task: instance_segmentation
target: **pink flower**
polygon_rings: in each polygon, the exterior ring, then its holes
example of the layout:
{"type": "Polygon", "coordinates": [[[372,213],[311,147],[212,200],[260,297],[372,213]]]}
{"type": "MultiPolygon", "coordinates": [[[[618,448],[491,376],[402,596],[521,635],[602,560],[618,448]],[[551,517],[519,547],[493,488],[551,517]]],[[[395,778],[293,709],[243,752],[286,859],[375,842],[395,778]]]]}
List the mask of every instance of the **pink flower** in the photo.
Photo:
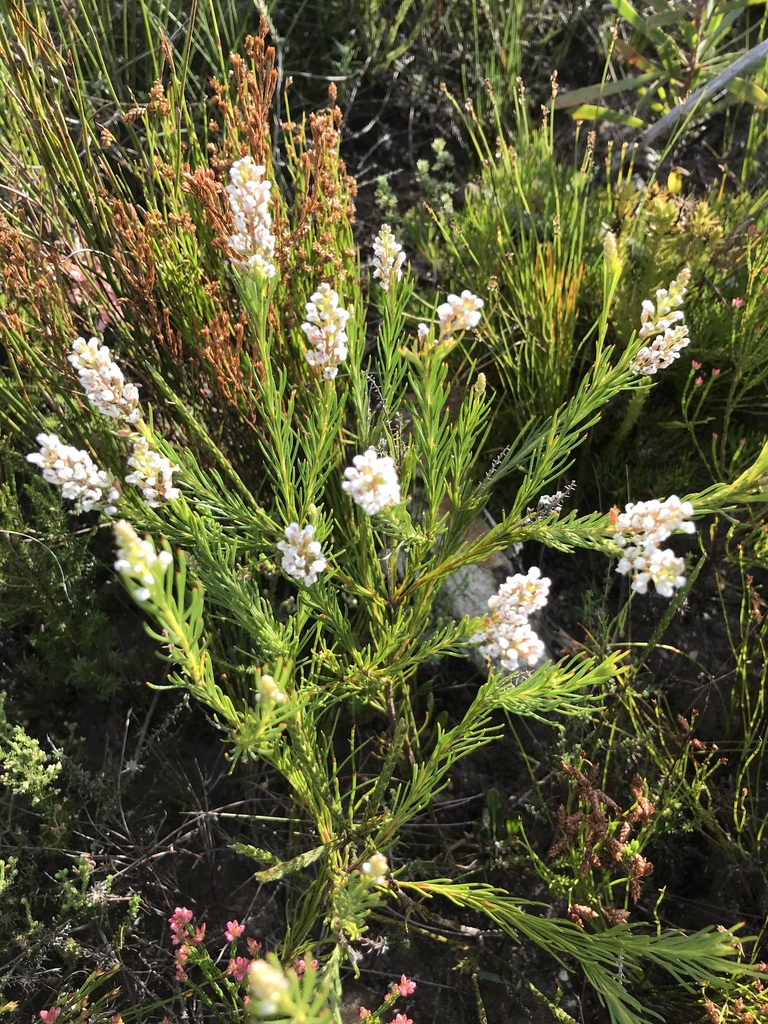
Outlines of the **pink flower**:
{"type": "Polygon", "coordinates": [[[228,942],[234,942],[238,937],[242,935],[245,929],[244,925],[239,924],[237,920],[227,922],[227,927],[225,932],[225,936],[228,942]]]}
{"type": "Polygon", "coordinates": [[[39,1016],[44,1023],[45,1024],[54,1024],[61,1014],[61,1009],[57,1007],[53,1007],[47,1010],[43,1010],[39,1011],[39,1016]]]}
{"type": "Polygon", "coordinates": [[[714,368],[712,371],[712,376],[715,377],[719,375],[721,371],[719,368],[714,368]]]}
{"type": "MultiPolygon", "coordinates": [[[[306,969],[307,963],[306,957],[296,957],[293,962],[293,968],[297,976],[302,977],[306,969]]],[[[311,966],[312,970],[316,970],[318,968],[319,964],[317,960],[313,958],[311,961],[311,966]]]]}
{"type": "Polygon", "coordinates": [[[404,1014],[397,1014],[390,1023],[393,1024],[413,1024],[413,1021],[404,1014]]]}
{"type": "Polygon", "coordinates": [[[252,957],[256,957],[262,948],[261,943],[256,940],[252,938],[247,938],[246,942],[248,950],[252,957]]]}
{"type": "Polygon", "coordinates": [[[405,997],[416,991],[416,983],[403,974],[401,977],[400,982],[393,985],[393,991],[397,991],[401,997],[405,997]]]}
{"type": "Polygon", "coordinates": [[[181,907],[176,907],[174,913],[168,920],[171,932],[174,933],[173,941],[176,945],[180,940],[176,934],[181,930],[182,932],[186,931],[186,925],[190,923],[193,915],[191,910],[181,907]]]}
{"type": "Polygon", "coordinates": [[[691,365],[693,369],[698,370],[702,367],[702,363],[695,360],[691,360],[691,365]]]}
{"type": "Polygon", "coordinates": [[[230,960],[228,967],[226,972],[228,976],[232,977],[238,982],[242,981],[246,975],[251,962],[247,957],[237,957],[230,960]]]}
{"type": "Polygon", "coordinates": [[[204,923],[196,928],[193,935],[190,940],[191,944],[195,946],[201,943],[205,937],[206,929],[206,924],[204,923]]]}
{"type": "Polygon", "coordinates": [[[372,1014],[371,1011],[361,1005],[359,1009],[359,1016],[360,1020],[363,1020],[373,1015],[372,1014]]]}
{"type": "Polygon", "coordinates": [[[704,382],[702,377],[698,376],[695,380],[695,386],[700,387],[698,386],[702,386],[704,382]]]}
{"type": "Polygon", "coordinates": [[[745,303],[744,299],[740,297],[734,297],[731,301],[733,308],[738,309],[742,307],[745,303]]]}

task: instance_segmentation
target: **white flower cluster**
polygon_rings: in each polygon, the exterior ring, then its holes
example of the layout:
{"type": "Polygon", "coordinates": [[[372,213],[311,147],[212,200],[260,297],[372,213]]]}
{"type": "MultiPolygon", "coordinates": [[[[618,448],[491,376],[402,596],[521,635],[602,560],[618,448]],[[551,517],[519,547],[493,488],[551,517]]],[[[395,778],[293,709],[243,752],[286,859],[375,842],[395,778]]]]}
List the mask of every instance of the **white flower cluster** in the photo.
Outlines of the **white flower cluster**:
{"type": "Polygon", "coordinates": [[[405,254],[402,250],[402,245],[397,242],[388,224],[383,224],[373,243],[374,255],[373,263],[375,268],[373,275],[374,279],[380,279],[381,290],[388,291],[393,283],[402,279],[402,267],[405,261],[405,254]]]}
{"type": "Polygon", "coordinates": [[[262,674],[258,684],[259,688],[256,698],[257,703],[264,699],[268,703],[282,703],[286,701],[287,696],[280,688],[272,676],[268,674],[262,674]]]}
{"type": "Polygon", "coordinates": [[[375,448],[371,447],[362,455],[358,455],[353,458],[353,466],[344,470],[346,479],[342,484],[342,488],[350,494],[356,504],[360,506],[367,515],[372,516],[388,506],[397,505],[400,501],[400,490],[396,467],[391,457],[380,455],[375,448]]]}
{"type": "Polygon", "coordinates": [[[339,306],[339,296],[328,283],[322,283],[306,305],[307,321],[301,326],[313,348],[306,351],[305,356],[309,365],[322,367],[324,380],[333,380],[337,375],[339,365],[346,359],[348,351],[346,345],[348,339],[344,329],[351,314],[339,306]]]}
{"type": "Polygon", "coordinates": [[[230,169],[230,183],[226,189],[230,209],[233,215],[236,231],[229,239],[230,247],[239,255],[235,262],[243,267],[257,270],[267,278],[275,277],[276,268],[273,262],[275,243],[275,237],[271,230],[272,218],[270,210],[272,182],[264,178],[266,167],[255,163],[249,155],[233,163],[230,169]]]}
{"type": "Polygon", "coordinates": [[[41,467],[46,482],[62,487],[62,497],[75,503],[77,511],[87,512],[96,509],[111,515],[117,510],[115,505],[120,495],[115,483],[105,471],[97,467],[88,453],[62,443],[57,435],[41,433],[35,438],[40,446],[40,452],[27,455],[26,460],[41,467]]]}
{"type": "Polygon", "coordinates": [[[382,854],[377,852],[361,865],[361,874],[368,884],[373,885],[385,885],[389,866],[386,857],[382,854]]]}
{"type": "Polygon", "coordinates": [[[480,310],[484,307],[484,301],[467,290],[463,290],[460,296],[452,294],[448,295],[447,301],[437,307],[437,315],[440,322],[440,329],[439,342],[446,341],[456,333],[474,328],[480,322],[481,316],[480,310]]]}
{"type": "Polygon", "coordinates": [[[527,574],[516,574],[510,577],[488,601],[489,615],[483,629],[472,636],[471,642],[479,644],[480,653],[487,659],[500,659],[502,667],[511,672],[517,671],[521,662],[533,667],[544,654],[544,645],[529,623],[529,616],[546,606],[551,580],[542,577],[538,567],[532,567],[527,574]]]}
{"type": "Polygon", "coordinates": [[[290,986],[289,980],[280,969],[264,959],[256,959],[251,962],[248,972],[248,983],[250,1002],[249,1009],[254,1009],[259,1016],[272,1017],[277,1013],[290,986]]]}
{"type": "Polygon", "coordinates": [[[672,550],[659,548],[674,532],[695,533],[695,525],[686,518],[694,512],[691,502],[682,502],[675,494],[663,502],[656,500],[627,504],[623,513],[614,508],[610,515],[610,528],[614,542],[622,555],[616,569],[621,574],[633,573],[632,589],[646,595],[649,582],[653,583],[658,594],[669,598],[685,584],[685,559],[676,557],[672,550]]]}
{"type": "Polygon", "coordinates": [[[297,522],[293,522],[284,531],[285,539],[277,544],[278,550],[282,552],[282,568],[290,576],[302,582],[308,587],[317,582],[317,574],[326,569],[327,563],[322,554],[320,543],[314,540],[314,526],[308,525],[300,530],[297,522]]]}
{"type": "Polygon", "coordinates": [[[131,424],[137,422],[141,415],[137,385],[126,382],[121,368],[112,360],[109,347],[100,344],[98,339],[93,337],[88,341],[80,337],[72,343],[73,352],[67,357],[78,373],[79,379],[88,399],[102,414],[114,419],[124,420],[131,424]]]}
{"type": "Polygon", "coordinates": [[[688,327],[683,321],[684,314],[681,309],[692,272],[687,268],[683,268],[667,289],[656,290],[656,301],[644,300],[642,304],[641,327],[638,333],[639,338],[653,338],[650,344],[640,349],[631,364],[633,371],[646,375],[653,375],[660,369],[668,367],[679,355],[680,351],[690,343],[688,327]]]}
{"type": "Polygon", "coordinates": [[[171,554],[166,551],[156,552],[150,538],[141,539],[131,524],[124,520],[120,520],[113,526],[118,547],[118,557],[114,565],[115,569],[123,576],[143,584],[133,593],[137,601],[147,601],[150,596],[150,587],[161,580],[173,560],[171,554]]]}
{"type": "Polygon", "coordinates": [[[173,486],[172,475],[180,469],[177,465],[172,465],[168,459],[161,456],[150,448],[146,438],[138,437],[134,440],[132,454],[127,461],[129,466],[134,467],[134,471],[125,477],[126,482],[135,486],[141,490],[144,499],[150,507],[157,507],[162,503],[179,497],[179,489],[173,486]]]}

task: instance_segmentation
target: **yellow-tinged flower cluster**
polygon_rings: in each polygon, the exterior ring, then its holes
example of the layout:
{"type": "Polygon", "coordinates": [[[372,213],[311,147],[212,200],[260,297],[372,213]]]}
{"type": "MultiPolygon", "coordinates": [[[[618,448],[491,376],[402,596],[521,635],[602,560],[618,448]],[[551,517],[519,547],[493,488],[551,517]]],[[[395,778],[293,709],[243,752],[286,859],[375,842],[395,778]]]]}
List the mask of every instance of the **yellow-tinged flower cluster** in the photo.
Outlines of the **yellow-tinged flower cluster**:
{"type": "Polygon", "coordinates": [[[152,542],[149,538],[141,539],[131,524],[124,520],[120,520],[113,526],[118,547],[118,557],[115,563],[115,569],[123,576],[141,584],[134,592],[135,599],[141,602],[146,601],[152,596],[150,588],[161,581],[168,567],[173,561],[171,554],[165,551],[156,552],[152,542]]]}

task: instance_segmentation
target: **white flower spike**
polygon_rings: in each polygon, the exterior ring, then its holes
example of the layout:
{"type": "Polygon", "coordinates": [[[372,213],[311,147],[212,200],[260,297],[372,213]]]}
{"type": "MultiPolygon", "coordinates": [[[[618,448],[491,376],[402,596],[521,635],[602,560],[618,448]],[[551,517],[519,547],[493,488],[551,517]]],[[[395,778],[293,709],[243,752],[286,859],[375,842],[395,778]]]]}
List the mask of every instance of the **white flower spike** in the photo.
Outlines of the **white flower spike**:
{"type": "Polygon", "coordinates": [[[484,305],[484,301],[469,291],[464,289],[460,296],[449,294],[446,302],[437,307],[437,313],[440,324],[439,342],[449,341],[455,334],[474,328],[479,324],[481,317],[480,311],[484,305]]]}
{"type": "Polygon", "coordinates": [[[675,556],[672,550],[659,547],[674,533],[681,532],[690,534],[695,532],[695,524],[686,518],[694,514],[693,505],[689,502],[683,502],[674,494],[662,502],[656,499],[644,502],[628,503],[622,513],[616,507],[611,511],[609,528],[617,553],[622,554],[615,570],[622,575],[632,574],[631,588],[642,595],[647,593],[649,582],[653,583],[658,594],[670,599],[686,582],[684,560],[675,556]]]}
{"type": "Polygon", "coordinates": [[[177,465],[172,465],[169,460],[152,450],[145,438],[139,437],[134,440],[132,455],[128,458],[128,465],[134,467],[134,471],[125,478],[126,482],[137,487],[150,507],[156,507],[179,497],[180,491],[172,485],[172,475],[180,469],[177,465]]]}
{"type": "Polygon", "coordinates": [[[132,424],[137,422],[141,416],[137,386],[126,382],[121,368],[112,360],[109,347],[101,344],[97,338],[93,337],[86,342],[84,338],[76,338],[72,345],[73,352],[67,357],[78,373],[79,379],[88,399],[103,415],[132,424]]]}
{"type": "Polygon", "coordinates": [[[348,353],[347,344],[348,339],[344,328],[351,314],[339,305],[339,294],[327,283],[322,283],[306,305],[307,322],[300,325],[312,347],[305,352],[305,358],[310,365],[321,367],[324,379],[333,380],[337,375],[339,366],[346,358],[348,353]]]}
{"type": "Polygon", "coordinates": [[[402,250],[402,245],[397,242],[388,224],[383,224],[373,243],[374,255],[373,263],[375,268],[373,275],[374,279],[379,279],[382,290],[388,292],[393,283],[402,279],[402,267],[405,261],[405,254],[402,250]]]}
{"type": "Polygon", "coordinates": [[[268,279],[275,277],[276,269],[273,259],[276,239],[271,230],[272,220],[270,209],[272,202],[271,194],[272,182],[264,178],[267,169],[262,165],[257,165],[249,155],[234,162],[230,169],[230,183],[226,188],[230,209],[233,214],[236,232],[228,240],[236,255],[234,263],[242,268],[256,271],[268,279]]]}
{"type": "Polygon", "coordinates": [[[687,325],[683,321],[682,307],[691,275],[689,268],[683,268],[668,289],[657,289],[655,303],[645,299],[642,304],[641,327],[638,333],[639,338],[652,338],[650,344],[641,348],[637,353],[631,365],[632,369],[639,374],[652,375],[670,365],[679,355],[680,351],[690,343],[687,325]]]}
{"type": "Polygon", "coordinates": [[[114,566],[118,573],[126,578],[142,584],[134,593],[136,600],[142,602],[147,601],[151,595],[150,587],[161,580],[173,559],[171,554],[164,550],[157,553],[150,538],[141,539],[131,524],[125,520],[119,520],[114,527],[115,536],[118,546],[118,557],[114,566]]]}
{"type": "Polygon", "coordinates": [[[116,512],[116,503],[120,496],[115,480],[97,466],[87,452],[62,443],[57,435],[41,433],[36,439],[41,451],[26,456],[27,461],[40,467],[47,482],[62,488],[62,498],[75,503],[75,510],[84,512],[99,510],[110,516],[116,512]]]}

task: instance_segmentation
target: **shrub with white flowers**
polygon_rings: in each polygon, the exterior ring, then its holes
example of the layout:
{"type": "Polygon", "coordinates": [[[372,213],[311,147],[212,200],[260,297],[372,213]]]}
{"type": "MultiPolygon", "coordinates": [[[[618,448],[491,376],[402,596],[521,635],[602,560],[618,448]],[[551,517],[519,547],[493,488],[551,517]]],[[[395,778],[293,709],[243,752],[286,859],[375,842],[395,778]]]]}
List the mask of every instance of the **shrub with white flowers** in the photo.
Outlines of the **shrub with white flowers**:
{"type": "Polygon", "coordinates": [[[251,963],[248,974],[248,984],[250,1000],[249,1009],[262,1016],[273,1016],[278,1012],[290,988],[290,983],[285,975],[278,967],[264,959],[256,959],[251,963]]]}
{"type": "Polygon", "coordinates": [[[395,238],[388,224],[383,224],[373,243],[374,255],[373,263],[375,268],[373,275],[374,279],[379,279],[382,290],[388,291],[393,283],[402,279],[402,267],[406,258],[401,245],[395,238]]]}
{"type": "Polygon", "coordinates": [[[142,584],[132,592],[136,600],[140,602],[147,601],[150,597],[152,586],[161,581],[168,567],[173,561],[172,555],[167,551],[156,552],[152,542],[149,538],[141,539],[131,524],[124,520],[120,520],[113,526],[118,548],[118,557],[115,563],[115,570],[125,578],[142,584]]]}
{"type": "Polygon", "coordinates": [[[180,469],[177,465],[172,465],[169,460],[151,449],[147,440],[141,436],[134,440],[132,453],[127,461],[129,466],[134,467],[134,471],[125,477],[126,482],[135,486],[140,490],[144,499],[150,507],[156,507],[168,501],[178,498],[180,493],[178,489],[172,485],[172,475],[180,469]]]}
{"type": "Polygon", "coordinates": [[[480,311],[484,305],[484,301],[469,291],[463,290],[460,297],[454,294],[448,295],[446,302],[437,307],[437,314],[440,324],[439,342],[448,341],[456,334],[474,328],[479,324],[481,317],[480,311]]]}
{"type": "Polygon", "coordinates": [[[375,853],[361,865],[361,874],[368,884],[373,885],[385,885],[389,867],[387,859],[382,853],[375,853]]]}

